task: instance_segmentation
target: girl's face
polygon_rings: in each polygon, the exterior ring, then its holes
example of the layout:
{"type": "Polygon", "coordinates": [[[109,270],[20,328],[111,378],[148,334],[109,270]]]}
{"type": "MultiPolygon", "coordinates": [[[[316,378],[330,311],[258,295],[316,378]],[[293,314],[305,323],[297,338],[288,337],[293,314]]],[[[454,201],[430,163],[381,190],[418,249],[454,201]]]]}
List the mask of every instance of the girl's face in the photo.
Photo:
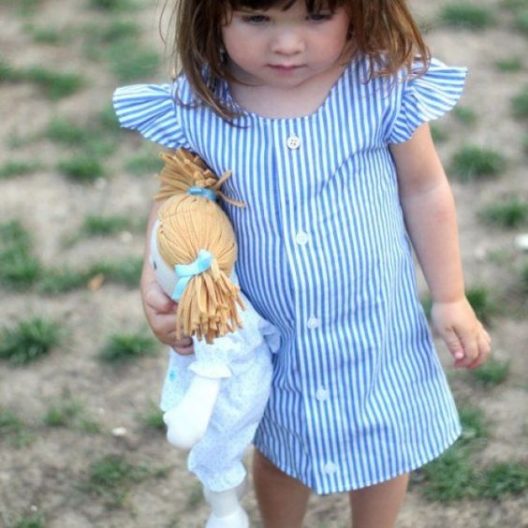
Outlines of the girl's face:
{"type": "Polygon", "coordinates": [[[281,88],[295,88],[307,82],[314,82],[342,69],[345,49],[348,43],[349,20],[343,8],[339,7],[333,12],[327,9],[312,13],[308,12],[304,0],[298,0],[285,11],[281,5],[264,10],[244,8],[228,13],[227,22],[222,29],[223,42],[229,59],[229,65],[237,80],[254,85],[281,88]]]}

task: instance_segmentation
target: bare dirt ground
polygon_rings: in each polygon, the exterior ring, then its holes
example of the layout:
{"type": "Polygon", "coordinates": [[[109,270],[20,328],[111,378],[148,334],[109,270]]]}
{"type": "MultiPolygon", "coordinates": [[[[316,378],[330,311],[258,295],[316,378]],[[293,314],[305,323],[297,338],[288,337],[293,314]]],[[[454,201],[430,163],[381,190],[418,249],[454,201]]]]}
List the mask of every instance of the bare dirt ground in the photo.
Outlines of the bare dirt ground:
{"type": "MultiPolygon", "coordinates": [[[[0,435],[0,527],[93,528],[195,528],[203,525],[207,513],[195,479],[185,471],[185,456],[167,446],[162,432],[146,426],[141,417],[157,402],[166,362],[165,350],[159,345],[157,354],[116,368],[105,364],[95,357],[112,334],[146,330],[137,289],[105,282],[97,289],[82,288],[62,295],[43,295],[32,289],[23,293],[0,288],[0,319],[5,327],[36,315],[61,323],[67,337],[49,356],[22,368],[0,363],[0,410],[15,412],[27,429],[29,440],[19,445],[0,435]],[[106,455],[117,455],[151,472],[145,477],[130,477],[126,483],[128,493],[121,507],[109,507],[100,494],[85,491],[92,464],[106,455]],[[70,398],[81,403],[86,417],[99,425],[92,433],[76,426],[50,427],[42,422],[52,403],[70,398]],[[33,516],[35,524],[17,524],[21,519],[33,516]],[[116,436],[117,427],[125,428],[124,434],[116,436]]],[[[147,173],[138,178],[125,170],[125,162],[143,147],[144,141],[123,133],[116,148],[104,158],[106,174],[94,183],[73,183],[56,169],[57,162],[69,153],[68,148],[42,136],[50,120],[58,117],[88,127],[109,104],[113,89],[120,83],[104,61],[88,60],[83,37],[87,24],[104,25],[108,14],[90,7],[89,0],[40,0],[32,12],[20,13],[23,2],[0,1],[0,58],[18,69],[37,65],[82,74],[86,81],[84,88],[70,96],[51,102],[33,82],[0,83],[0,167],[11,160],[37,160],[42,167],[31,173],[0,180],[0,224],[18,218],[32,235],[35,252],[45,266],[81,266],[102,257],[135,259],[142,254],[143,233],[127,232],[108,238],[90,238],[66,247],[63,240],[78,231],[86,214],[121,215],[144,220],[157,182],[147,173]],[[30,27],[53,29],[69,39],[59,44],[36,42],[30,27]]],[[[514,238],[523,230],[503,231],[485,226],[477,216],[478,209],[508,192],[528,199],[527,156],[521,142],[527,123],[512,118],[510,101],[528,82],[527,38],[513,29],[514,19],[500,0],[484,0],[472,4],[490,7],[497,15],[497,23],[484,31],[455,30],[433,24],[445,0],[424,3],[413,1],[419,18],[429,24],[428,39],[435,56],[451,64],[468,66],[471,72],[461,105],[477,112],[476,124],[465,125],[451,115],[439,124],[448,136],[438,147],[446,166],[459,145],[469,142],[499,151],[509,160],[501,176],[481,183],[453,183],[459,211],[462,250],[468,285],[487,285],[499,306],[491,324],[496,358],[510,362],[510,373],[505,383],[493,388],[481,388],[467,373],[451,372],[446,352],[440,347],[458,401],[483,411],[490,436],[473,456],[479,468],[501,460],[528,464],[528,336],[526,292],[520,291],[518,271],[526,260],[514,247],[514,238]],[[496,61],[519,56],[524,64],[517,72],[499,72],[496,61]]],[[[425,500],[418,477],[404,506],[397,528],[528,528],[528,495],[510,495],[497,500],[477,499],[441,503],[425,500]]],[[[344,528],[347,524],[347,497],[313,497],[305,526],[311,528],[344,528]]],[[[135,40],[138,47],[148,45],[162,55],[164,51],[157,32],[158,5],[149,0],[132,12],[121,12],[122,18],[140,25],[143,33],[135,40]]],[[[252,493],[245,499],[255,527],[260,526],[252,493]]],[[[145,80],[165,82],[167,67],[160,68],[158,75],[145,80]]]]}

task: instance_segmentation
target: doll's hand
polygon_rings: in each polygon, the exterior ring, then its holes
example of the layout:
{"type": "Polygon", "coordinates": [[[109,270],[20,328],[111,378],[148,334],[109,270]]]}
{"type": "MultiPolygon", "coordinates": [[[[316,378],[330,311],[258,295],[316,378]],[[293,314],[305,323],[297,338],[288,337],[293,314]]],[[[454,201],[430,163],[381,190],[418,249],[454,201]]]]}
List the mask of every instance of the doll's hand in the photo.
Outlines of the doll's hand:
{"type": "Polygon", "coordinates": [[[193,345],[191,337],[184,337],[178,340],[176,336],[175,316],[177,308],[177,304],[165,294],[156,281],[152,268],[147,264],[144,268],[141,281],[141,293],[144,311],[149,325],[157,338],[162,342],[170,346],[178,353],[184,355],[188,355],[193,353],[193,345]]]}
{"type": "Polygon", "coordinates": [[[195,376],[191,382],[189,388],[182,399],[179,404],[163,414],[163,419],[167,427],[167,438],[170,443],[176,447],[183,449],[190,449],[202,438],[206,431],[217,399],[220,387],[220,379],[207,378],[199,376],[195,376]]]}
{"type": "Polygon", "coordinates": [[[487,359],[491,350],[491,337],[477,318],[468,301],[465,297],[458,301],[450,302],[435,302],[432,307],[431,315],[433,327],[443,340],[454,359],[454,366],[473,369],[484,363],[487,359]]]}

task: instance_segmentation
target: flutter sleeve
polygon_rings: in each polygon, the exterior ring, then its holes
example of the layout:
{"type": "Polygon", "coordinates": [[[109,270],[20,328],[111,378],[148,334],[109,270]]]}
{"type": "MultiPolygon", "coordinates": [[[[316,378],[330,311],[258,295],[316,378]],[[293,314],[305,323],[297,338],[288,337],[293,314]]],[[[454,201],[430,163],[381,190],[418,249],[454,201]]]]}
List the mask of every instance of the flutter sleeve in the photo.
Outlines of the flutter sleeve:
{"type": "Polygon", "coordinates": [[[165,147],[173,149],[187,146],[187,142],[181,126],[181,120],[178,115],[178,106],[174,93],[176,85],[166,84],[157,85],[151,84],[140,84],[116,88],[113,97],[113,105],[120,124],[124,128],[138,131],[146,138],[165,147]]]}
{"type": "Polygon", "coordinates": [[[410,139],[416,129],[422,124],[438,118],[452,109],[461,97],[467,73],[467,68],[447,66],[437,59],[432,59],[428,69],[425,73],[420,74],[419,65],[412,73],[409,79],[404,81],[402,87],[398,92],[398,100],[399,106],[389,131],[388,138],[388,143],[401,143],[410,139]]]}

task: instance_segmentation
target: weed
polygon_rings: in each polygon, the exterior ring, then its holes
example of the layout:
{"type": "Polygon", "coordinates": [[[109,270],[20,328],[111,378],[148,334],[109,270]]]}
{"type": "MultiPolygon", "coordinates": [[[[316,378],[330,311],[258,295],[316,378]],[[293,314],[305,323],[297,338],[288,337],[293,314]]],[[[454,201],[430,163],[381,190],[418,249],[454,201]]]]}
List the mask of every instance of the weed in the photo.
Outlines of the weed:
{"type": "Polygon", "coordinates": [[[14,220],[0,225],[0,282],[3,286],[19,290],[27,289],[34,284],[41,275],[42,269],[40,263],[37,258],[32,255],[31,250],[31,240],[29,234],[19,221],[14,220]]]}
{"type": "Polygon", "coordinates": [[[492,317],[497,311],[496,305],[492,302],[489,290],[483,286],[478,286],[467,289],[466,294],[468,300],[479,319],[484,323],[489,324],[492,317]]]}
{"type": "Polygon", "coordinates": [[[454,27],[475,30],[479,30],[484,29],[494,24],[494,15],[489,9],[475,5],[464,3],[453,3],[445,6],[440,14],[440,19],[443,24],[454,27]]]}
{"type": "Polygon", "coordinates": [[[54,295],[62,293],[66,293],[73,290],[86,287],[89,280],[86,273],[63,268],[55,270],[45,270],[42,274],[37,286],[39,293],[43,294],[54,295]]]}
{"type": "Polygon", "coordinates": [[[79,402],[69,399],[64,399],[52,404],[48,409],[43,420],[45,425],[52,427],[62,427],[71,426],[79,417],[82,411],[82,407],[79,402]]]}
{"type": "Polygon", "coordinates": [[[20,72],[20,79],[37,84],[49,99],[56,100],[69,96],[78,91],[85,83],[84,79],[79,74],[66,73],[58,72],[38,66],[34,66],[20,72]]]}
{"type": "Polygon", "coordinates": [[[59,345],[61,338],[61,332],[58,324],[38,317],[21,321],[13,328],[5,328],[0,335],[0,359],[5,359],[16,365],[24,365],[34,361],[49,353],[52,349],[59,345]]]}
{"type": "Polygon", "coordinates": [[[151,337],[143,334],[135,333],[137,334],[117,334],[110,337],[110,338],[99,354],[100,359],[107,363],[117,364],[131,361],[143,356],[155,354],[157,348],[157,344],[151,337]]]}
{"type": "Polygon", "coordinates": [[[430,500],[442,502],[449,502],[462,499],[474,494],[476,482],[476,475],[467,454],[467,450],[463,448],[457,443],[446,451],[440,457],[425,465],[422,469],[425,481],[423,491],[425,497],[430,500]]]}
{"type": "Polygon", "coordinates": [[[128,82],[140,79],[151,78],[155,75],[158,70],[160,63],[159,54],[154,50],[143,48],[138,48],[137,43],[130,40],[123,40],[109,46],[106,53],[105,57],[109,64],[112,72],[120,82],[128,82]],[[135,49],[135,54],[128,53],[132,45],[135,49]]]}
{"type": "Polygon", "coordinates": [[[108,24],[104,25],[100,24],[87,26],[84,29],[85,40],[83,45],[84,49],[84,55],[91,60],[100,60],[105,58],[108,46],[125,41],[130,44],[133,39],[137,39],[141,32],[138,25],[129,21],[113,20],[108,24]]]}
{"type": "Polygon", "coordinates": [[[478,439],[484,439],[488,437],[488,432],[483,412],[479,408],[463,407],[459,409],[460,420],[462,427],[462,435],[459,442],[464,445],[478,439]]]}
{"type": "Polygon", "coordinates": [[[132,157],[126,162],[125,167],[128,172],[137,176],[143,176],[146,174],[159,173],[163,166],[161,159],[157,156],[147,152],[145,153],[140,153],[132,157]]]}
{"type": "Polygon", "coordinates": [[[518,119],[524,119],[528,118],[528,87],[524,87],[522,91],[516,96],[512,100],[512,109],[514,117],[518,119]]]}
{"type": "Polygon", "coordinates": [[[487,178],[499,175],[506,168],[506,160],[501,154],[493,150],[471,145],[466,145],[455,153],[451,165],[451,172],[462,181],[465,182],[483,178],[487,178]]]}
{"type": "Polygon", "coordinates": [[[528,8],[524,8],[526,9],[521,10],[516,14],[515,23],[515,28],[521,32],[526,35],[528,35],[528,8]]]}
{"type": "Polygon", "coordinates": [[[33,438],[29,431],[17,415],[10,410],[0,407],[0,439],[5,439],[11,446],[18,448],[28,445],[33,439],[33,438]]]}
{"type": "Polygon", "coordinates": [[[145,412],[138,417],[143,424],[143,425],[149,429],[160,431],[165,431],[165,425],[163,419],[163,413],[156,404],[150,403],[149,406],[145,412]]]}
{"type": "Polygon", "coordinates": [[[526,224],[528,221],[528,202],[520,199],[514,195],[497,203],[488,205],[479,212],[479,216],[488,224],[507,229],[514,229],[526,224]]]}
{"type": "Polygon", "coordinates": [[[117,455],[107,455],[95,461],[90,465],[88,478],[86,482],[82,485],[82,489],[86,492],[100,497],[110,507],[118,507],[122,505],[126,496],[132,485],[144,479],[149,475],[149,471],[145,467],[132,465],[121,456],[117,455]]]}
{"type": "Polygon", "coordinates": [[[87,129],[78,126],[67,120],[59,118],[54,118],[49,123],[45,132],[45,136],[49,139],[67,146],[79,146],[87,141],[87,129]]]}
{"type": "Polygon", "coordinates": [[[27,25],[25,28],[26,32],[30,34],[34,42],[38,44],[58,45],[66,44],[71,38],[71,33],[62,31],[61,29],[42,27],[36,27],[32,25],[27,25]]]}
{"type": "Polygon", "coordinates": [[[137,287],[140,278],[143,265],[142,259],[137,257],[114,261],[99,262],[91,266],[88,271],[88,275],[92,277],[100,274],[112,282],[132,287],[137,287]]]}
{"type": "Polygon", "coordinates": [[[16,69],[6,62],[0,58],[0,82],[15,82],[20,80],[20,75],[16,69]]]}
{"type": "Polygon", "coordinates": [[[453,109],[453,114],[458,121],[467,126],[473,126],[477,121],[477,113],[473,109],[466,107],[462,106],[458,106],[453,109]]]}
{"type": "Polygon", "coordinates": [[[64,160],[58,164],[58,170],[70,179],[80,183],[91,183],[104,176],[104,169],[100,161],[91,156],[85,154],[81,154],[68,160],[64,160]]]}
{"type": "Polygon", "coordinates": [[[435,143],[441,143],[447,141],[449,137],[446,131],[442,127],[435,123],[432,123],[430,126],[432,138],[435,143]]]}
{"type": "Polygon", "coordinates": [[[45,528],[44,520],[40,514],[34,514],[27,517],[24,517],[17,521],[13,528],[45,528]]]}
{"type": "Polygon", "coordinates": [[[502,383],[508,378],[510,366],[510,363],[506,361],[501,361],[494,359],[489,359],[488,361],[479,367],[471,371],[473,378],[486,387],[496,386],[502,383]]]}
{"type": "Polygon", "coordinates": [[[505,462],[496,464],[484,471],[479,488],[478,496],[498,500],[502,498],[506,495],[518,495],[528,490],[528,466],[520,463],[508,462],[505,462]]]}
{"type": "Polygon", "coordinates": [[[185,510],[192,511],[196,510],[199,505],[203,503],[204,499],[202,486],[197,482],[194,482],[189,492],[185,505],[185,510]]]}
{"type": "Polygon", "coordinates": [[[111,104],[105,107],[100,113],[97,120],[99,127],[103,129],[106,134],[112,134],[114,135],[120,132],[120,126],[113,107],[111,104]]]}
{"type": "Polygon", "coordinates": [[[114,235],[132,227],[132,222],[128,217],[115,215],[111,216],[105,216],[87,215],[81,227],[81,233],[86,236],[107,236],[114,235]]]}
{"type": "Polygon", "coordinates": [[[513,73],[518,72],[522,70],[523,64],[522,59],[518,57],[513,57],[504,59],[496,61],[496,66],[499,71],[506,73],[513,73]]]}
{"type": "Polygon", "coordinates": [[[130,0],[89,0],[89,4],[92,8],[104,11],[128,11],[137,7],[136,3],[130,0]]]}
{"type": "Polygon", "coordinates": [[[0,167],[0,179],[5,179],[13,177],[32,173],[36,171],[41,167],[40,164],[34,162],[20,161],[9,161],[0,167]]]}

